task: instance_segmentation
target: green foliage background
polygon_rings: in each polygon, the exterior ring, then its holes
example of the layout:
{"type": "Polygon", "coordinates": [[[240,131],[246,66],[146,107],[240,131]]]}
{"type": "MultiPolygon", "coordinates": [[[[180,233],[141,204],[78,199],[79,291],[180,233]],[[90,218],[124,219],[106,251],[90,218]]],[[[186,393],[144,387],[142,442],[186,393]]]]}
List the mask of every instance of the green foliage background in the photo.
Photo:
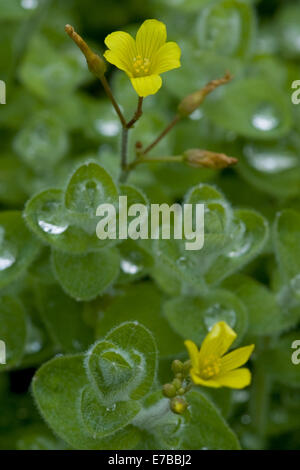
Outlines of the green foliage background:
{"type": "MultiPolygon", "coordinates": [[[[300,2],[273,0],[109,0],[0,0],[0,78],[7,84],[7,104],[0,106],[0,337],[7,345],[7,365],[0,365],[0,449],[168,449],[300,449],[300,366],[291,364],[292,342],[300,338],[300,171],[299,130],[300,106],[291,105],[291,82],[300,79],[300,2]],[[215,91],[190,118],[182,121],[156,148],[155,156],[177,155],[189,148],[204,148],[238,157],[238,166],[221,172],[191,168],[179,163],[154,163],[140,166],[130,174],[126,185],[119,185],[120,124],[100,85],[88,72],[84,58],[64,32],[65,23],[71,23],[96,50],[103,53],[105,35],[118,28],[133,33],[146,18],[158,18],[167,24],[169,38],[178,42],[182,50],[182,67],[163,76],[164,85],[157,95],[145,99],[144,114],[132,132],[130,143],[131,159],[136,140],[148,145],[171,119],[181,98],[230,70],[235,80],[215,91]],[[237,331],[239,344],[255,343],[257,349],[249,365],[253,372],[253,384],[243,391],[194,389],[186,396],[190,407],[182,417],[171,413],[161,393],[161,385],[173,379],[170,366],[174,358],[187,359],[183,341],[188,338],[200,344],[210,327],[218,320],[224,320],[237,331]],[[206,202],[205,247],[199,252],[185,252],[183,242],[163,240],[145,243],[131,241],[106,243],[95,238],[95,208],[102,202],[116,202],[119,194],[126,194],[133,203],[206,202]]],[[[109,68],[109,81],[128,119],[135,110],[136,96],[125,74],[109,68]]]]}

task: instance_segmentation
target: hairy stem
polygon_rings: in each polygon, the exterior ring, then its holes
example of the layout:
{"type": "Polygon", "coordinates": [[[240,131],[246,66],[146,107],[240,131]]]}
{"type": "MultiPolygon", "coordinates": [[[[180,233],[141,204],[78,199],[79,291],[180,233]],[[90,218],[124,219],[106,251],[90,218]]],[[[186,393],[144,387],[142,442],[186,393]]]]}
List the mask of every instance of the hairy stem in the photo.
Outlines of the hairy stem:
{"type": "Polygon", "coordinates": [[[179,155],[180,156],[170,156],[156,157],[152,157],[148,158],[143,156],[145,154],[141,154],[138,158],[133,161],[129,166],[129,170],[133,169],[138,165],[142,163],[163,162],[161,163],[168,162],[182,162],[183,160],[183,156],[179,155]]]}
{"type": "Polygon", "coordinates": [[[176,115],[170,123],[156,139],[141,153],[144,155],[145,155],[149,152],[166,136],[172,129],[177,123],[180,119],[180,115],[176,115]]]}
{"type": "Polygon", "coordinates": [[[124,128],[127,126],[125,118],[119,106],[114,97],[110,87],[107,80],[105,76],[103,75],[100,79],[104,89],[112,104],[120,120],[123,127],[124,128]]]}
{"type": "Polygon", "coordinates": [[[143,97],[139,97],[138,102],[137,109],[132,119],[126,124],[127,129],[129,129],[134,126],[134,125],[142,115],[143,111],[142,112],[143,97]]]}

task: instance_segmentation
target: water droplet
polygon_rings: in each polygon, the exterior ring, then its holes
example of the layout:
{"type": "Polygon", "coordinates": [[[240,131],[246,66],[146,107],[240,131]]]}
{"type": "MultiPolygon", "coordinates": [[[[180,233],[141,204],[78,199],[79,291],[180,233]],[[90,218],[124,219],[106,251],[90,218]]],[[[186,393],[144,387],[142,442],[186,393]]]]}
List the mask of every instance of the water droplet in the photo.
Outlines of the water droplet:
{"type": "Polygon", "coordinates": [[[106,407],[106,411],[109,412],[115,411],[116,407],[116,404],[114,404],[108,407],[106,407]]]}
{"type": "Polygon", "coordinates": [[[226,307],[225,308],[218,303],[217,303],[207,309],[204,314],[204,323],[208,331],[219,321],[225,321],[229,326],[233,328],[236,323],[236,314],[234,310],[226,307]]]}
{"type": "Polygon", "coordinates": [[[278,119],[277,113],[273,106],[267,103],[268,104],[262,104],[257,110],[252,117],[251,121],[253,126],[257,129],[265,132],[273,130],[279,126],[280,122],[279,117],[278,119]]]}
{"type": "Polygon", "coordinates": [[[111,120],[112,121],[107,120],[99,119],[95,121],[95,127],[98,132],[102,135],[109,137],[113,137],[117,135],[118,135],[120,128],[119,123],[115,121],[111,120]]]}
{"type": "Polygon", "coordinates": [[[121,262],[121,267],[122,271],[126,274],[130,274],[132,275],[137,274],[140,270],[141,272],[141,267],[138,266],[129,260],[123,259],[121,262]]]}
{"type": "Polygon", "coordinates": [[[44,232],[54,235],[57,235],[62,233],[66,231],[69,225],[68,224],[60,225],[56,225],[52,223],[48,222],[44,221],[46,220],[39,219],[38,221],[38,225],[41,227],[44,232]]]}
{"type": "Polygon", "coordinates": [[[21,5],[24,9],[33,10],[31,9],[36,9],[38,5],[38,0],[23,0],[21,1],[21,5]]]}
{"type": "Polygon", "coordinates": [[[200,120],[204,115],[203,111],[199,110],[201,109],[197,109],[192,113],[190,114],[189,118],[192,120],[200,120]]]}
{"type": "Polygon", "coordinates": [[[241,256],[247,253],[251,247],[251,240],[250,238],[242,245],[241,245],[237,248],[231,251],[227,254],[228,257],[233,258],[241,256]]]}
{"type": "Polygon", "coordinates": [[[244,149],[244,153],[248,163],[251,166],[255,169],[262,172],[272,174],[281,172],[293,168],[298,167],[300,163],[297,155],[291,151],[284,149],[279,151],[279,150],[267,147],[265,148],[260,147],[251,145],[247,145],[244,149]]]}
{"type": "Polygon", "coordinates": [[[184,256],[180,256],[182,257],[178,258],[176,262],[178,263],[176,264],[182,265],[183,265],[183,266],[187,264],[187,258],[184,256]]]}
{"type": "Polygon", "coordinates": [[[235,402],[238,403],[244,403],[248,401],[250,396],[248,391],[244,390],[235,390],[233,396],[235,402]]]}
{"type": "Polygon", "coordinates": [[[28,337],[25,349],[26,354],[30,355],[31,354],[35,354],[39,352],[42,348],[44,343],[44,339],[43,334],[40,329],[31,323],[29,323],[28,326],[28,337]]]}
{"type": "Polygon", "coordinates": [[[247,253],[250,249],[252,245],[252,238],[251,234],[247,234],[246,227],[242,221],[238,221],[235,225],[234,229],[230,236],[233,241],[233,245],[232,245],[230,250],[227,254],[227,257],[231,258],[235,258],[243,255],[247,253]]]}
{"type": "Polygon", "coordinates": [[[9,251],[4,249],[2,253],[0,253],[0,271],[2,271],[10,267],[15,263],[16,259],[16,257],[9,251]]]}

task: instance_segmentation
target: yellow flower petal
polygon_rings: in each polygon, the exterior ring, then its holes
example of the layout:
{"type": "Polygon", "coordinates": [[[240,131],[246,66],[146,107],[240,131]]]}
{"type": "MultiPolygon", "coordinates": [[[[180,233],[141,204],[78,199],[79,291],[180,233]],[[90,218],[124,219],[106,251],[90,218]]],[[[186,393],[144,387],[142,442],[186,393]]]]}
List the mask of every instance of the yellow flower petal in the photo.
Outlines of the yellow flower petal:
{"type": "Polygon", "coordinates": [[[192,365],[192,367],[198,370],[199,365],[198,362],[198,358],[199,352],[197,346],[194,342],[190,340],[186,340],[184,343],[188,351],[192,365]]]}
{"type": "Polygon", "coordinates": [[[235,332],[223,321],[215,324],[212,329],[205,338],[201,346],[199,355],[199,359],[200,363],[206,358],[211,356],[220,357],[228,350],[233,342],[237,336],[235,332]]]}
{"type": "Polygon", "coordinates": [[[105,38],[105,42],[106,46],[110,49],[103,54],[106,60],[116,66],[120,69],[125,71],[130,77],[133,76],[132,70],[133,66],[133,60],[136,55],[136,48],[134,39],[127,33],[122,31],[117,31],[110,34],[105,38]]]}
{"type": "Polygon", "coordinates": [[[152,71],[156,74],[160,74],[181,66],[180,61],[181,51],[179,46],[174,42],[167,42],[160,48],[153,60],[152,71]]]}
{"type": "Polygon", "coordinates": [[[208,379],[206,380],[201,378],[194,369],[191,369],[190,374],[191,377],[194,384],[198,385],[207,386],[205,387],[219,388],[222,386],[217,380],[216,378],[212,379],[208,379]]]}
{"type": "Polygon", "coordinates": [[[239,389],[243,388],[247,386],[251,383],[251,374],[248,368],[240,368],[228,372],[223,375],[219,375],[216,377],[214,377],[214,380],[219,383],[220,386],[224,386],[232,388],[239,389]]]}
{"type": "Polygon", "coordinates": [[[156,52],[165,44],[167,36],[166,28],[165,24],[157,20],[153,19],[149,19],[144,22],[139,29],[136,36],[136,43],[137,53],[144,58],[151,60],[156,52]]]}
{"type": "Polygon", "coordinates": [[[251,345],[239,348],[227,354],[223,357],[222,357],[220,366],[221,370],[221,374],[236,369],[241,366],[247,362],[254,349],[255,345],[253,344],[251,345]]]}
{"type": "Polygon", "coordinates": [[[135,90],[140,97],[145,97],[149,95],[154,94],[159,90],[162,84],[162,80],[160,76],[158,75],[151,75],[147,76],[134,78],[131,78],[131,82],[135,90]]]}

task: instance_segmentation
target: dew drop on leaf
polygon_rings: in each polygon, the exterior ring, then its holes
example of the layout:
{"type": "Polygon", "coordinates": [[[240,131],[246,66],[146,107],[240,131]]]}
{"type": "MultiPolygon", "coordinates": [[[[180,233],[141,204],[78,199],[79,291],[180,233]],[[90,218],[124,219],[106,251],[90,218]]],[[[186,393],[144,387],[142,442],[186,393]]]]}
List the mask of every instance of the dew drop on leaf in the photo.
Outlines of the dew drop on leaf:
{"type": "Polygon", "coordinates": [[[259,107],[253,115],[251,121],[253,126],[257,129],[261,131],[271,131],[277,128],[280,124],[280,120],[278,117],[277,112],[275,108],[269,104],[263,104],[259,106],[259,107]]]}
{"type": "Polygon", "coordinates": [[[267,148],[263,149],[250,144],[245,146],[244,151],[245,156],[249,165],[256,170],[264,173],[273,174],[277,173],[294,168],[299,166],[299,159],[297,155],[291,151],[287,149],[283,150],[278,150],[274,148],[267,148]]]}
{"type": "Polygon", "coordinates": [[[45,232],[53,235],[57,235],[62,233],[66,231],[68,227],[68,224],[62,225],[56,225],[52,223],[46,222],[45,220],[39,219],[38,224],[42,229],[45,232]]]}
{"type": "Polygon", "coordinates": [[[141,267],[138,266],[131,261],[129,260],[123,259],[121,262],[121,267],[122,271],[126,274],[130,274],[132,275],[137,274],[140,270],[141,272],[141,267]]]}
{"type": "Polygon", "coordinates": [[[236,323],[236,314],[234,310],[223,307],[218,303],[210,307],[206,310],[203,317],[206,328],[209,330],[219,321],[225,321],[229,326],[233,328],[236,323]]]}

